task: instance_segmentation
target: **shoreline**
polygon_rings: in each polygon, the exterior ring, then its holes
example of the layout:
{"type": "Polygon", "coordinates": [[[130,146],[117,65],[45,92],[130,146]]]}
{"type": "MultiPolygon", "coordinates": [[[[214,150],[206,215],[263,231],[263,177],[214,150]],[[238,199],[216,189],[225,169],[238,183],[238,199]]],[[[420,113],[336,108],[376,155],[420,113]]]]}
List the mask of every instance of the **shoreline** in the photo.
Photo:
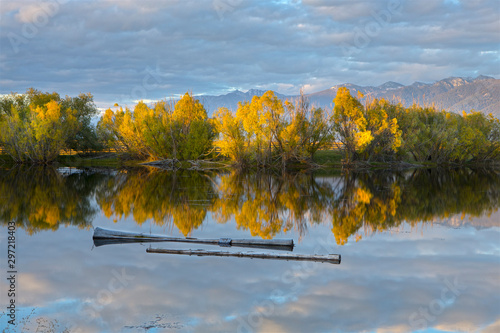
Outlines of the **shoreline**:
{"type": "MultiPolygon", "coordinates": [[[[97,153],[84,156],[72,155],[60,155],[52,165],[56,167],[100,167],[117,169],[135,167],[152,167],[165,170],[193,170],[198,171],[229,170],[235,170],[255,172],[266,171],[302,172],[317,171],[333,171],[337,172],[386,170],[393,171],[428,168],[450,169],[463,168],[500,170],[500,161],[489,161],[458,163],[448,161],[444,163],[404,161],[382,162],[355,161],[348,164],[342,162],[340,153],[333,151],[319,151],[323,155],[331,155],[326,158],[322,156],[319,161],[315,161],[304,163],[292,163],[283,168],[279,166],[265,166],[251,165],[243,167],[231,163],[227,160],[195,160],[181,161],[174,159],[147,161],[129,158],[119,153],[97,153]]],[[[48,164],[22,163],[17,163],[8,155],[0,153],[0,166],[12,167],[16,165],[24,165],[35,166],[48,164]]]]}

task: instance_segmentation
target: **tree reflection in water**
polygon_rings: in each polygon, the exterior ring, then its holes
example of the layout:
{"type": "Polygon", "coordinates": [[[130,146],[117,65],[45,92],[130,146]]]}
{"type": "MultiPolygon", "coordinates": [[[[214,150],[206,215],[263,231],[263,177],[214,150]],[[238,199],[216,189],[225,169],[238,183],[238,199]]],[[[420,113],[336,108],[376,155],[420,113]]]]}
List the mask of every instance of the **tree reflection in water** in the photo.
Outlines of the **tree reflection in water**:
{"type": "Polygon", "coordinates": [[[125,173],[110,181],[111,187],[98,193],[98,201],[107,217],[122,218],[131,214],[138,223],[151,219],[159,225],[173,223],[184,235],[188,235],[202,224],[208,211],[219,224],[234,219],[238,229],[249,230],[251,235],[269,238],[292,229],[297,231],[301,237],[305,234],[309,225],[321,223],[331,223],[338,245],[345,244],[350,236],[355,235],[362,229],[369,232],[384,231],[407,222],[412,226],[422,223],[431,222],[459,214],[477,217],[494,212],[499,208],[500,182],[499,174],[493,171],[481,171],[465,169],[451,170],[418,170],[407,172],[383,172],[349,173],[341,177],[317,177],[311,174],[239,173],[211,174],[183,171],[174,173],[155,170],[144,170],[125,173]]]}
{"type": "Polygon", "coordinates": [[[2,201],[0,208],[0,222],[5,225],[10,221],[16,221],[17,227],[24,229],[30,234],[43,230],[57,230],[60,225],[74,225],[80,228],[88,228],[92,225],[92,221],[98,210],[91,202],[97,185],[106,178],[109,174],[86,171],[64,175],[53,167],[47,166],[20,166],[10,169],[0,170],[0,197],[2,201]]]}
{"type": "Polygon", "coordinates": [[[308,223],[320,223],[324,212],[328,210],[335,195],[334,187],[329,182],[317,182],[311,174],[290,174],[280,175],[265,173],[244,174],[236,172],[221,176],[218,188],[219,195],[211,209],[214,217],[220,223],[224,223],[233,217],[239,229],[249,230],[253,236],[259,235],[263,238],[271,238],[282,231],[287,231],[294,228],[302,235],[307,229],[308,223]]]}
{"type": "Polygon", "coordinates": [[[344,185],[341,196],[334,203],[332,209],[332,230],[338,244],[345,244],[350,236],[354,234],[362,227],[372,231],[383,231],[406,222],[413,226],[419,223],[428,223],[458,215],[463,219],[466,214],[472,217],[479,217],[483,215],[489,215],[498,209],[500,202],[500,175],[495,171],[460,169],[419,169],[411,172],[397,173],[390,172],[356,173],[347,174],[344,178],[344,185]]]}
{"type": "Polygon", "coordinates": [[[340,177],[323,176],[304,173],[288,174],[231,172],[218,174],[189,171],[168,172],[152,168],[140,168],[109,172],[83,172],[65,176],[50,167],[21,167],[0,171],[0,193],[3,203],[0,209],[0,217],[3,224],[13,220],[31,233],[46,229],[55,230],[61,225],[76,225],[83,228],[89,227],[99,207],[106,216],[116,221],[131,216],[139,225],[149,220],[160,226],[174,226],[186,236],[201,226],[209,212],[218,224],[234,220],[238,229],[247,230],[254,236],[272,238],[280,233],[294,230],[301,237],[306,234],[309,226],[316,224],[331,224],[338,245],[346,244],[350,236],[356,235],[356,241],[360,238],[360,230],[370,233],[397,227],[406,222],[413,226],[457,216],[481,217],[497,211],[500,204],[500,175],[497,171],[462,169],[451,170],[423,169],[401,172],[380,172],[348,173],[340,177]],[[95,197],[98,207],[91,204],[95,197]]]}
{"type": "Polygon", "coordinates": [[[151,168],[139,168],[119,173],[116,177],[103,184],[97,193],[96,199],[106,217],[118,220],[132,215],[134,219],[139,225],[151,219],[155,224],[162,226],[174,223],[182,234],[186,236],[193,230],[201,226],[206,216],[208,209],[213,203],[217,194],[214,192],[213,175],[187,171],[169,172],[151,168]]]}

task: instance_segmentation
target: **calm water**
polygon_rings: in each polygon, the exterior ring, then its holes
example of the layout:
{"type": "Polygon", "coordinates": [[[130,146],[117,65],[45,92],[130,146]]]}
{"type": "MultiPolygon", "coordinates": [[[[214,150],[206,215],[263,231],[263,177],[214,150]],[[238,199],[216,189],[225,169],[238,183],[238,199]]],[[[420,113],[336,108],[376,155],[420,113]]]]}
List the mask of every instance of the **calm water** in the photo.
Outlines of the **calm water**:
{"type": "MultiPolygon", "coordinates": [[[[382,332],[500,331],[500,173],[474,170],[424,170],[396,173],[363,173],[346,176],[322,174],[301,174],[293,175],[177,172],[173,173],[144,168],[118,171],[36,168],[0,169],[1,304],[5,312],[7,301],[7,223],[16,221],[17,325],[12,329],[4,312],[0,318],[0,326],[10,328],[4,331],[49,332],[231,332],[382,332]],[[145,253],[150,244],[129,244],[94,246],[92,236],[95,226],[121,230],[205,238],[293,238],[297,245],[294,254],[342,254],[342,264],[315,263],[237,258],[198,257],[145,253]]],[[[154,243],[154,248],[217,250],[221,248],[194,244],[154,243]]],[[[248,251],[242,248],[223,248],[228,251],[248,251]]]]}

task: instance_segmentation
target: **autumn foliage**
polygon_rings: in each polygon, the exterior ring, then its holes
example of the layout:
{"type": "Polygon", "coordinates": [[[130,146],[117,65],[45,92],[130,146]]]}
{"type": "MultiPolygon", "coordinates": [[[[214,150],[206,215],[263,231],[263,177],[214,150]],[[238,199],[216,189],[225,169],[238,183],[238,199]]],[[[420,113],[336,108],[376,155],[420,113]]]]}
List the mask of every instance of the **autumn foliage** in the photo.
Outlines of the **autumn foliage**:
{"type": "Polygon", "coordinates": [[[115,111],[108,109],[101,118],[97,126],[98,133],[107,146],[119,151],[125,151],[137,158],[154,160],[171,158],[176,159],[198,159],[203,157],[211,151],[215,134],[211,120],[207,116],[206,111],[201,103],[187,93],[173,106],[165,101],[157,102],[151,107],[142,102],[137,103],[133,111],[119,107],[115,111]]]}
{"type": "Polygon", "coordinates": [[[140,160],[159,160],[163,159],[194,160],[219,156],[242,168],[286,168],[299,165],[310,166],[314,164],[314,155],[319,150],[337,148],[343,152],[344,164],[350,165],[359,162],[430,162],[438,164],[459,164],[497,161],[500,157],[500,121],[492,116],[473,111],[458,114],[416,105],[406,107],[383,100],[367,98],[363,106],[359,99],[365,96],[353,97],[347,88],[341,87],[337,91],[332,112],[311,106],[305,96],[283,101],[270,91],[240,103],[235,111],[220,107],[210,119],[202,104],[188,92],[174,104],[162,101],[149,105],[141,101],[132,109],[119,107],[106,110],[95,128],[91,124],[91,119],[97,112],[91,94],[62,98],[56,93],[42,93],[31,88],[23,95],[14,94],[0,98],[0,144],[16,162],[51,163],[62,150],[93,151],[109,148],[140,160]]]}
{"type": "Polygon", "coordinates": [[[263,167],[276,166],[286,167],[289,163],[311,161],[314,154],[318,149],[331,145],[333,137],[325,112],[319,108],[311,108],[302,94],[296,106],[287,101],[284,102],[277,98],[271,90],[260,96],[255,96],[251,102],[240,103],[235,114],[224,108],[219,109],[215,117],[216,128],[220,134],[216,144],[221,150],[222,154],[228,157],[235,163],[241,166],[250,165],[255,165],[263,167]]]}
{"type": "Polygon", "coordinates": [[[77,97],[67,97],[63,99],[56,93],[44,93],[30,88],[24,95],[12,94],[0,99],[0,143],[9,155],[18,163],[40,163],[44,164],[53,162],[63,149],[76,149],[81,150],[98,149],[98,141],[95,129],[90,126],[91,117],[97,114],[97,110],[94,105],[92,94],[81,94],[77,97]]]}
{"type": "Polygon", "coordinates": [[[333,111],[330,115],[322,109],[310,107],[306,98],[302,95],[295,104],[279,100],[271,90],[260,97],[254,97],[251,102],[240,103],[235,114],[226,109],[220,109],[215,117],[219,138],[216,142],[222,153],[237,165],[280,166],[285,167],[291,163],[310,163],[317,150],[335,146],[344,152],[344,163],[349,164],[359,161],[374,162],[390,162],[407,161],[462,164],[469,162],[486,162],[500,159],[500,121],[492,116],[472,111],[461,115],[416,105],[406,108],[399,104],[392,104],[385,100],[367,99],[365,106],[356,98],[352,96],[347,88],[341,87],[337,92],[333,111]]]}
{"type": "Polygon", "coordinates": [[[496,170],[465,168],[442,169],[438,168],[420,168],[409,171],[348,172],[336,177],[323,176],[317,177],[309,173],[241,172],[235,169],[228,173],[199,172],[184,170],[173,172],[143,167],[117,171],[89,170],[77,173],[62,174],[50,166],[22,166],[4,170],[0,175],[0,197],[9,197],[0,204],[0,226],[15,219],[18,226],[32,233],[43,230],[56,230],[63,225],[89,229],[100,210],[108,218],[119,224],[122,219],[132,219],[139,224],[150,223],[171,230],[175,229],[187,237],[208,222],[233,224],[240,230],[247,230],[249,235],[269,239],[293,229],[301,238],[317,224],[327,224],[335,236],[336,243],[342,245],[370,234],[409,225],[413,228],[446,220],[461,224],[476,217],[489,216],[500,208],[500,178],[496,170]]]}

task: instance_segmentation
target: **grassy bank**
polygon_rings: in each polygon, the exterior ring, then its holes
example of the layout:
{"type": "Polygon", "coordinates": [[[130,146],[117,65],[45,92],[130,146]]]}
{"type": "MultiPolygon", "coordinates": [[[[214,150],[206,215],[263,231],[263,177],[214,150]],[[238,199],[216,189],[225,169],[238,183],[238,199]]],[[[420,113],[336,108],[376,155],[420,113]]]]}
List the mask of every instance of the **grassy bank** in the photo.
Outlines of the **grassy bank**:
{"type": "MultiPolygon", "coordinates": [[[[130,166],[138,163],[134,161],[129,161],[121,159],[116,153],[107,154],[77,155],[60,155],[52,165],[56,167],[96,167],[119,168],[125,166],[130,166]]],[[[6,154],[0,154],[0,165],[10,167],[16,165],[16,164],[12,157],[6,154]]]]}
{"type": "Polygon", "coordinates": [[[63,166],[80,167],[103,167],[118,168],[124,166],[124,161],[119,158],[116,153],[110,154],[106,154],[100,155],[78,156],[80,155],[62,155],[58,157],[56,161],[57,165],[63,166]]]}
{"type": "MultiPolygon", "coordinates": [[[[432,162],[398,161],[390,163],[358,161],[348,165],[343,165],[343,153],[338,150],[321,150],[316,152],[312,161],[326,171],[333,171],[337,172],[343,169],[351,170],[382,169],[388,170],[410,168],[433,168],[437,167],[452,168],[462,167],[477,168],[500,169],[500,162],[491,162],[487,163],[483,162],[453,163],[443,163],[439,164],[432,162]]],[[[62,155],[58,157],[53,165],[57,167],[89,167],[118,168],[139,166],[150,161],[133,159],[121,153],[95,153],[84,155],[80,154],[62,155]]],[[[176,164],[176,168],[185,169],[201,170],[216,169],[232,169],[230,162],[223,159],[216,161],[201,160],[195,161],[181,161],[176,164]]],[[[11,167],[15,165],[14,161],[8,154],[0,154],[0,165],[6,167],[11,167]]],[[[287,167],[287,171],[298,171],[308,169],[311,165],[301,164],[292,164],[287,167]]],[[[156,166],[168,169],[168,164],[157,163],[156,166]]],[[[260,170],[263,168],[253,167],[248,167],[248,170],[260,170]]],[[[155,166],[153,162],[150,166],[155,166]]]]}
{"type": "Polygon", "coordinates": [[[341,152],[338,150],[318,150],[314,155],[313,159],[315,163],[326,166],[336,168],[340,168],[342,165],[342,161],[343,157],[341,152]]]}

